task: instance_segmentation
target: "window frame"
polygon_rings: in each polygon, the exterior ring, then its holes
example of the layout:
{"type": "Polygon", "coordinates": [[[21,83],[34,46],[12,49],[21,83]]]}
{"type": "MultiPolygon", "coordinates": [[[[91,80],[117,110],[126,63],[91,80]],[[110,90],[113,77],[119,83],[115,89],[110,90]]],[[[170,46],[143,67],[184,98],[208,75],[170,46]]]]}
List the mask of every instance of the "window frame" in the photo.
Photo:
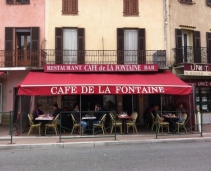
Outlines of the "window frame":
{"type": "Polygon", "coordinates": [[[139,0],[123,0],[123,15],[126,16],[135,16],[139,15],[139,0]],[[137,11],[134,12],[134,3],[133,5],[134,1],[136,4],[136,9],[135,10],[137,11]],[[126,5],[127,7],[127,2],[129,2],[128,7],[129,5],[128,13],[126,9],[127,8],[126,5]]]}
{"type": "Polygon", "coordinates": [[[67,15],[68,14],[77,15],[78,13],[78,0],[62,0],[62,14],[67,15]],[[75,10],[72,9],[74,1],[76,3],[75,6],[75,10]],[[70,7],[66,7],[65,4],[67,1],[67,5],[70,7]]]}

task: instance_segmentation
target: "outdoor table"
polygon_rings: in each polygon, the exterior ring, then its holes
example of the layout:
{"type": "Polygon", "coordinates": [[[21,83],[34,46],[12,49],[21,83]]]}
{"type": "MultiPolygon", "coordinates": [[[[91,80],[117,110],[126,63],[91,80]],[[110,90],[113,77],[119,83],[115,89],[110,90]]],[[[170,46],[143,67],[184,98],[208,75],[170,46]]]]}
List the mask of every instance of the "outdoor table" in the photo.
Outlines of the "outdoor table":
{"type": "Polygon", "coordinates": [[[124,132],[123,130],[124,134],[126,134],[126,129],[125,131],[126,124],[126,120],[131,119],[132,119],[132,117],[128,115],[122,114],[118,115],[120,114],[117,114],[119,119],[123,120],[122,121],[122,125],[124,128],[123,127],[124,132]]]}
{"type": "Polygon", "coordinates": [[[90,129],[90,120],[95,120],[97,118],[94,116],[85,116],[81,118],[83,119],[81,120],[88,120],[88,126],[87,130],[90,131],[91,130],[92,132],[92,129],[90,129]]]}
{"type": "Polygon", "coordinates": [[[179,119],[177,116],[163,115],[164,120],[167,122],[169,122],[169,126],[171,131],[173,132],[171,133],[175,133],[177,129],[177,124],[176,123],[179,119]]]}
{"type": "Polygon", "coordinates": [[[35,120],[40,121],[42,122],[41,127],[42,135],[44,135],[44,130],[46,121],[51,121],[55,118],[54,117],[47,115],[39,115],[39,117],[35,118],[35,120]]]}

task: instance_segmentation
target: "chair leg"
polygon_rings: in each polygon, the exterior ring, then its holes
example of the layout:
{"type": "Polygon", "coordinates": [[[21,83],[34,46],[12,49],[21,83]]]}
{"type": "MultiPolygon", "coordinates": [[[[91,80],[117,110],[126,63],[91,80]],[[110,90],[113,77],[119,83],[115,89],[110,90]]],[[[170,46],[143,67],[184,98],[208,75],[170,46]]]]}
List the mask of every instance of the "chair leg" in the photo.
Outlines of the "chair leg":
{"type": "Polygon", "coordinates": [[[72,135],[74,130],[74,125],[71,132],[71,136],[72,135]]]}
{"type": "Polygon", "coordinates": [[[135,124],[134,126],[135,130],[138,135],[138,133],[137,128],[135,124]]]}
{"type": "Polygon", "coordinates": [[[38,127],[39,131],[39,136],[41,132],[41,127],[38,127]]]}
{"type": "Polygon", "coordinates": [[[46,136],[46,131],[48,127],[45,126],[45,134],[46,136]]]}
{"type": "Polygon", "coordinates": [[[179,132],[179,127],[180,127],[178,123],[178,134],[179,132]]]}
{"type": "Polygon", "coordinates": [[[111,132],[110,132],[112,135],[113,129],[114,126],[112,124],[111,128],[111,132]]]}
{"type": "Polygon", "coordinates": [[[186,134],[187,132],[185,125],[183,125],[183,127],[185,131],[186,134]]]}
{"type": "Polygon", "coordinates": [[[57,130],[55,126],[54,129],[54,130],[57,136],[57,130]]]}
{"type": "Polygon", "coordinates": [[[28,134],[29,136],[31,134],[32,128],[30,127],[28,134]]]}
{"type": "Polygon", "coordinates": [[[102,131],[104,135],[104,127],[102,125],[101,129],[102,127],[102,131]]]}
{"type": "Polygon", "coordinates": [[[152,132],[153,131],[154,125],[155,125],[153,121],[151,128],[152,132]]]}
{"type": "Polygon", "coordinates": [[[120,126],[120,132],[122,135],[122,126],[120,126]]]}

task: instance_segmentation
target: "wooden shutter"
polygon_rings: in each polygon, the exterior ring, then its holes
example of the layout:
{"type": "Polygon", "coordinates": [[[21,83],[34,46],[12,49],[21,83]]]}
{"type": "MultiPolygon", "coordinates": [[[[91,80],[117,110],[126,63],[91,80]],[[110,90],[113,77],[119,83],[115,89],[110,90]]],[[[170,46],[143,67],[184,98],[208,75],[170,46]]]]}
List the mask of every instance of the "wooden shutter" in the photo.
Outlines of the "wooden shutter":
{"type": "Polygon", "coordinates": [[[207,5],[210,6],[211,6],[211,0],[207,0],[207,5]]]}
{"type": "Polygon", "coordinates": [[[130,13],[130,0],[124,0],[123,3],[123,10],[124,8],[123,12],[124,10],[124,15],[129,15],[130,13]]]}
{"type": "Polygon", "coordinates": [[[208,33],[206,33],[207,47],[207,62],[210,63],[211,63],[211,33],[206,32],[208,33]]]}
{"type": "Polygon", "coordinates": [[[39,27],[32,27],[31,30],[31,66],[39,66],[39,27]]]}
{"type": "Polygon", "coordinates": [[[78,64],[85,64],[85,29],[83,28],[78,28],[78,64]]]}
{"type": "Polygon", "coordinates": [[[78,12],[78,0],[64,0],[62,1],[62,5],[63,11],[62,9],[63,14],[77,14],[78,12]]]}
{"type": "Polygon", "coordinates": [[[117,64],[124,64],[124,29],[122,28],[117,28],[117,64]]]}
{"type": "Polygon", "coordinates": [[[200,31],[194,31],[193,34],[193,38],[194,52],[194,63],[201,63],[201,46],[200,35],[200,31]]]}
{"type": "Polygon", "coordinates": [[[5,65],[6,67],[10,67],[13,66],[13,59],[12,61],[13,57],[13,28],[11,27],[6,27],[5,30],[5,65]]]}
{"type": "Polygon", "coordinates": [[[175,40],[176,44],[175,53],[175,62],[176,64],[183,63],[183,55],[182,40],[182,30],[180,29],[175,29],[175,40]]]}
{"type": "Polygon", "coordinates": [[[30,2],[30,0],[21,0],[21,3],[24,4],[29,4],[30,2]]]}
{"type": "Polygon", "coordinates": [[[71,13],[73,14],[77,14],[78,12],[78,0],[72,0],[71,5],[71,13]]]}
{"type": "Polygon", "coordinates": [[[63,62],[63,29],[61,28],[55,28],[55,63],[58,64],[62,64],[63,62]]]}
{"type": "Polygon", "coordinates": [[[6,0],[6,4],[14,4],[14,0],[6,0]]]}
{"type": "Polygon", "coordinates": [[[138,30],[138,64],[146,64],[146,42],[145,33],[145,29],[143,28],[139,29],[138,30]]]}
{"type": "Polygon", "coordinates": [[[138,15],[139,11],[138,4],[138,0],[124,0],[123,3],[123,7],[124,15],[138,15]]]}
{"type": "Polygon", "coordinates": [[[131,14],[134,15],[138,15],[139,14],[138,7],[138,0],[131,0],[130,2],[131,14]]]}

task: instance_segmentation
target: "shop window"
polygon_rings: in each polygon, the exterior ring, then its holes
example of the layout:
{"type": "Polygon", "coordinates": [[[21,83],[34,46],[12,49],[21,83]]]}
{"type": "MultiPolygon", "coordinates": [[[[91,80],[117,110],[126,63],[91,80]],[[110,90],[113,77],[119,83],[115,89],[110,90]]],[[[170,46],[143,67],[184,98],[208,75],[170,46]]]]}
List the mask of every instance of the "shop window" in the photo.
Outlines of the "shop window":
{"type": "Polygon", "coordinates": [[[78,14],[78,0],[62,0],[62,13],[65,14],[78,14]]]}
{"type": "Polygon", "coordinates": [[[30,4],[30,0],[6,0],[6,4],[30,4]]]}
{"type": "Polygon", "coordinates": [[[128,16],[133,15],[138,15],[139,13],[138,0],[124,0],[123,2],[123,6],[124,14],[126,16],[130,15],[128,16]]]}
{"type": "Polygon", "coordinates": [[[211,94],[210,87],[197,87],[196,90],[196,104],[201,107],[199,108],[203,111],[211,111],[211,94]]]}

